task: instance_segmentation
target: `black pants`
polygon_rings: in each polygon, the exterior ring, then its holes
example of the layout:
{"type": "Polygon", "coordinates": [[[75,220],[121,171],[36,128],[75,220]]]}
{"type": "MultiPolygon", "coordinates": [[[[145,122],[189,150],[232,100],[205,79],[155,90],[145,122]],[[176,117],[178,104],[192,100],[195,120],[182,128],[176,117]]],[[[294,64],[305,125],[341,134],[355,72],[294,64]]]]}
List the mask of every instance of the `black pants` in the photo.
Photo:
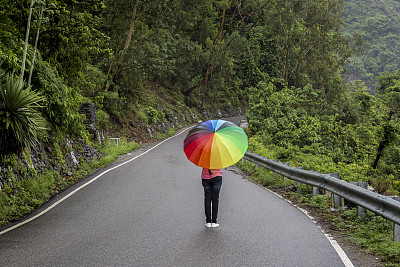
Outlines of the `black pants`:
{"type": "Polygon", "coordinates": [[[202,184],[204,188],[204,194],[205,198],[204,199],[205,211],[206,219],[206,223],[216,223],[217,221],[218,210],[219,198],[220,189],[222,184],[222,176],[218,176],[211,179],[202,179],[202,184]]]}

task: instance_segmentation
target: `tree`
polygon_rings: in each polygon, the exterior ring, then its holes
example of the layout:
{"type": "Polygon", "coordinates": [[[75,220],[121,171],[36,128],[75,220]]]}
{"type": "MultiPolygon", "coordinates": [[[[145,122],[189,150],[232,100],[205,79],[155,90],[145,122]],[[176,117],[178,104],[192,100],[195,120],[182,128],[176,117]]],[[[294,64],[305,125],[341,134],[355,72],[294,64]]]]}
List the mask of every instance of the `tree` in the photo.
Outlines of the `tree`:
{"type": "Polygon", "coordinates": [[[350,52],[349,41],[341,35],[340,31],[342,22],[340,16],[342,8],[342,0],[329,1],[309,0],[304,1],[296,0],[284,0],[281,5],[271,11],[267,24],[275,38],[275,42],[277,49],[279,64],[281,71],[280,78],[282,78],[288,86],[301,87],[305,86],[307,83],[311,83],[315,89],[325,91],[327,96],[335,96],[338,92],[331,92],[337,90],[340,86],[341,81],[339,74],[351,53],[350,52]]]}
{"type": "Polygon", "coordinates": [[[387,115],[386,121],[382,122],[380,128],[381,136],[375,159],[371,166],[376,169],[381,158],[383,154],[384,149],[392,143],[396,138],[400,127],[398,123],[395,122],[395,118],[397,118],[399,114],[400,110],[400,80],[398,79],[400,74],[400,70],[395,73],[391,74],[386,73],[381,75],[378,79],[378,95],[383,101],[386,105],[387,109],[386,117],[387,115]]]}
{"type": "MultiPolygon", "coordinates": [[[[216,91],[220,89],[219,87],[213,88],[213,84],[219,84],[215,80],[230,80],[233,75],[233,70],[230,66],[234,56],[230,53],[229,49],[234,39],[249,31],[260,23],[264,22],[262,19],[265,11],[274,3],[270,1],[256,1],[252,0],[248,1],[225,0],[215,2],[215,7],[214,16],[214,24],[210,25],[214,28],[214,36],[209,36],[206,42],[209,56],[207,66],[202,74],[202,79],[196,84],[188,88],[184,88],[183,93],[188,97],[194,90],[199,88],[206,94],[211,91],[216,91]],[[214,77],[214,81],[210,81],[210,77],[214,77]],[[214,73],[215,70],[222,70],[217,73],[214,73]]],[[[230,86],[224,81],[226,87],[230,86]]]]}
{"type": "Polygon", "coordinates": [[[134,52],[139,42],[143,41],[141,38],[149,36],[146,33],[152,32],[151,26],[155,31],[160,27],[167,27],[162,21],[170,16],[168,12],[172,12],[169,6],[174,4],[166,0],[155,0],[130,1],[122,0],[112,1],[110,0],[105,2],[107,7],[103,14],[104,25],[103,30],[111,39],[111,47],[114,52],[113,56],[109,57],[107,76],[107,80],[104,84],[103,89],[107,89],[109,81],[116,85],[120,82],[121,72],[133,69],[132,62],[136,62],[136,65],[140,65],[141,59],[134,52]],[[136,34],[136,27],[140,27],[136,34]]]}
{"type": "MultiPolygon", "coordinates": [[[[131,43],[131,40],[133,33],[136,21],[137,7],[138,9],[139,0],[136,0],[135,4],[133,8],[131,20],[127,37],[125,44],[120,55],[119,56],[118,64],[117,64],[115,72],[112,79],[114,83],[116,82],[118,78],[121,71],[122,65],[124,61],[127,51],[131,43]]],[[[106,75],[108,76],[110,72],[111,68],[110,66],[109,73],[106,75]]]]}
{"type": "Polygon", "coordinates": [[[26,61],[28,44],[30,31],[31,20],[33,9],[34,3],[35,5],[35,0],[31,0],[29,10],[29,15],[26,30],[25,41],[22,59],[21,70],[19,79],[21,84],[22,82],[24,77],[25,67],[25,63],[26,61]]]}
{"type": "Polygon", "coordinates": [[[83,69],[90,60],[96,58],[109,52],[108,44],[108,37],[100,31],[100,14],[104,6],[104,0],[85,0],[79,1],[62,0],[56,1],[53,9],[54,13],[48,16],[49,20],[48,25],[41,33],[41,44],[39,48],[42,56],[45,61],[51,62],[56,66],[59,73],[68,85],[74,85],[76,80],[80,75],[83,69]]]}
{"type": "Polygon", "coordinates": [[[37,27],[35,42],[33,55],[32,57],[28,81],[28,87],[32,86],[31,85],[32,76],[35,62],[38,45],[39,36],[41,28],[42,22],[47,21],[48,21],[48,17],[44,17],[44,13],[52,14],[52,10],[49,9],[54,7],[55,7],[54,3],[52,3],[48,6],[51,8],[46,8],[46,2],[39,1],[39,7],[37,23],[36,27],[37,27]]]}

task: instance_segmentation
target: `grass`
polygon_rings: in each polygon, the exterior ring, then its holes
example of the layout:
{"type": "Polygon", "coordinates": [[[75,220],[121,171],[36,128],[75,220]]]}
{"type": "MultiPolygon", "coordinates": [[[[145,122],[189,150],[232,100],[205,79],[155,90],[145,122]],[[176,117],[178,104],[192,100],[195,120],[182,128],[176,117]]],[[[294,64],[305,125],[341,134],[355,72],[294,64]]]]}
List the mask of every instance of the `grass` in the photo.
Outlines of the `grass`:
{"type": "Polygon", "coordinates": [[[3,226],[28,214],[33,210],[41,205],[49,199],[53,195],[54,195],[61,186],[65,185],[57,172],[53,171],[49,171],[39,176],[35,176],[25,180],[12,179],[10,183],[4,186],[0,192],[0,226],[3,226]]]}
{"type": "Polygon", "coordinates": [[[382,261],[387,262],[385,266],[400,266],[400,243],[392,241],[393,235],[393,223],[368,211],[368,212],[360,217],[357,217],[357,211],[354,209],[341,211],[338,216],[332,219],[333,224],[339,229],[344,232],[344,231],[348,232],[351,239],[354,242],[367,253],[372,253],[382,257],[382,261]]]}
{"type": "Polygon", "coordinates": [[[305,205],[317,209],[320,217],[323,217],[324,221],[328,221],[341,232],[345,234],[350,242],[357,244],[360,249],[366,253],[374,254],[381,257],[382,264],[385,266],[395,266],[400,267],[400,243],[393,242],[393,223],[369,211],[361,217],[357,217],[357,213],[356,209],[340,209],[337,211],[330,211],[333,206],[333,201],[331,196],[325,195],[319,195],[313,199],[312,194],[312,187],[304,184],[301,187],[301,194],[297,193],[296,187],[297,183],[288,179],[284,179],[283,177],[261,167],[255,168],[255,164],[245,161],[244,163],[238,162],[237,166],[247,173],[251,179],[257,183],[281,194],[300,205],[305,205]]]}
{"type": "Polygon", "coordinates": [[[98,147],[98,150],[102,152],[103,156],[99,160],[94,160],[88,163],[82,162],[77,169],[73,171],[71,176],[61,177],[59,173],[55,171],[48,171],[40,175],[34,175],[24,180],[20,180],[14,177],[11,178],[11,182],[3,187],[0,192],[0,226],[4,226],[25,216],[31,213],[35,208],[39,207],[60,191],[65,189],[69,186],[86,177],[97,169],[105,167],[115,161],[119,156],[140,148],[138,143],[132,142],[128,142],[122,137],[118,146],[112,141],[107,142],[104,146],[98,147]]]}

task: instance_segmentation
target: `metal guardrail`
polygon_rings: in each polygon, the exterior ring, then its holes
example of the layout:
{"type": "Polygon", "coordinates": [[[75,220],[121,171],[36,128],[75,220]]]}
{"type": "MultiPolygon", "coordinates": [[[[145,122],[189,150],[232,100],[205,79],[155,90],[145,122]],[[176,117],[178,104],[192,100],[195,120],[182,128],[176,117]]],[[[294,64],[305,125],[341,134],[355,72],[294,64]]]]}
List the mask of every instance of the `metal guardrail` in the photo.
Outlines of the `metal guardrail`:
{"type": "Polygon", "coordinates": [[[384,196],[379,194],[339,179],[335,178],[328,174],[322,174],[317,172],[304,170],[296,167],[290,167],[286,164],[275,161],[253,153],[248,151],[243,158],[247,160],[281,175],[290,179],[303,183],[327,190],[352,202],[399,225],[400,225],[400,202],[391,198],[392,197],[384,196]]]}

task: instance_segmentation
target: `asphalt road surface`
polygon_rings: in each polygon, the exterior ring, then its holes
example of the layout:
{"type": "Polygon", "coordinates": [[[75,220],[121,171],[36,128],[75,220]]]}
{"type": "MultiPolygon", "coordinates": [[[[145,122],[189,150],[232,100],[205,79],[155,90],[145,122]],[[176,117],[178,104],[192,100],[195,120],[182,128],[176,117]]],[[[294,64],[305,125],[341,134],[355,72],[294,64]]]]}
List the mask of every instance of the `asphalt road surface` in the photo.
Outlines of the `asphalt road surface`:
{"type": "Polygon", "coordinates": [[[220,197],[219,228],[204,228],[205,221],[203,201],[203,191],[200,175],[201,169],[187,160],[183,152],[183,142],[187,129],[180,134],[158,144],[150,150],[139,150],[108,168],[98,171],[84,181],[64,192],[37,212],[45,213],[31,221],[8,232],[0,228],[0,266],[218,266],[298,266],[302,267],[345,266],[335,249],[317,226],[302,212],[268,191],[244,179],[230,168],[225,169],[220,197]],[[56,206],[46,211],[52,204],[56,206]]]}

